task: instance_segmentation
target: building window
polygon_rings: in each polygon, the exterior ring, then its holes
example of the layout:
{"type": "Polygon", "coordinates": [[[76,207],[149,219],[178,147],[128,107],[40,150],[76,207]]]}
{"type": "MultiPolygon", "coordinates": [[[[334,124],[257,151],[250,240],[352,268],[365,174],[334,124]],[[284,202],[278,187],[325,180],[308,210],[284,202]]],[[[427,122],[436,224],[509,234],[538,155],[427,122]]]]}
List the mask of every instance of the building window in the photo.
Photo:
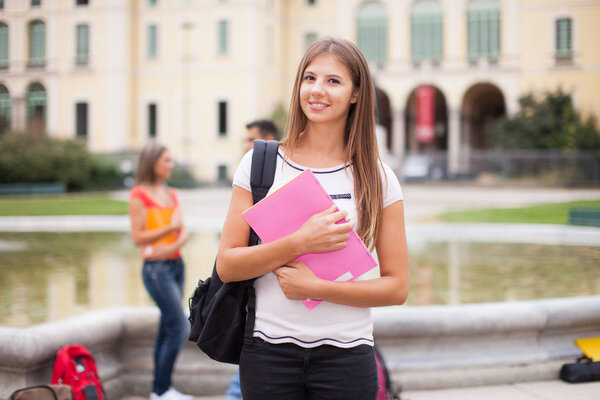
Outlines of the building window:
{"type": "Polygon", "coordinates": [[[151,7],[156,7],[158,4],[158,0],[148,0],[148,5],[151,7]]]}
{"type": "Polygon", "coordinates": [[[88,133],[88,104],[84,102],[78,102],[75,107],[76,109],[76,136],[80,138],[87,139],[88,133]]]}
{"type": "Polygon", "coordinates": [[[151,138],[155,138],[157,135],[157,105],[154,103],[152,103],[148,105],[148,136],[151,138]]]}
{"type": "Polygon", "coordinates": [[[85,24],[81,24],[76,26],[76,64],[87,64],[89,59],[89,26],[85,24]]]}
{"type": "Polygon", "coordinates": [[[4,0],[0,0],[0,10],[3,10],[4,8],[4,0]]]}
{"type": "Polygon", "coordinates": [[[500,12],[497,0],[472,0],[469,4],[467,18],[468,44],[468,55],[470,60],[475,60],[481,57],[486,57],[490,59],[498,59],[500,50],[500,12]]]}
{"type": "Polygon", "coordinates": [[[149,25],[147,32],[147,55],[149,59],[153,59],[157,58],[158,54],[158,27],[155,25],[149,25]]]}
{"type": "Polygon", "coordinates": [[[443,47],[443,18],[442,9],[437,0],[418,0],[414,5],[411,14],[411,56],[414,63],[419,63],[425,60],[429,60],[435,63],[442,61],[443,47]]]}
{"type": "Polygon", "coordinates": [[[555,35],[556,39],[555,49],[557,58],[564,59],[571,59],[573,51],[572,39],[573,35],[572,24],[572,18],[562,18],[556,20],[556,31],[555,35]]]}
{"type": "Polygon", "coordinates": [[[220,101],[218,104],[218,132],[219,136],[226,136],[227,134],[227,102],[225,101],[220,101]]]}
{"type": "Polygon", "coordinates": [[[76,6],[89,5],[89,1],[87,0],[76,0],[76,6]]]}
{"type": "Polygon", "coordinates": [[[29,66],[40,66],[45,64],[45,26],[44,22],[40,21],[32,21],[29,26],[29,66]]]}
{"type": "Polygon", "coordinates": [[[227,171],[227,167],[228,166],[220,164],[222,165],[218,165],[217,170],[217,179],[218,183],[227,183],[228,181],[227,171]]]}
{"type": "Polygon", "coordinates": [[[7,68],[9,65],[9,32],[8,27],[5,23],[0,23],[0,68],[7,68]]]}
{"type": "Polygon", "coordinates": [[[46,97],[47,99],[45,88],[39,83],[34,83],[29,86],[26,99],[27,109],[27,122],[30,132],[36,134],[40,134],[45,131],[46,111],[47,104],[46,97]]]}
{"type": "Polygon", "coordinates": [[[11,116],[11,102],[10,95],[7,89],[4,85],[0,85],[0,134],[4,133],[5,131],[9,130],[10,126],[11,116]]]}
{"type": "Polygon", "coordinates": [[[363,53],[367,61],[379,64],[385,63],[387,56],[387,19],[385,7],[380,2],[369,2],[363,4],[359,10],[357,20],[357,44],[363,53]]]}
{"type": "Polygon", "coordinates": [[[315,6],[317,1],[315,0],[305,0],[307,5],[310,6],[315,6]]]}
{"type": "Polygon", "coordinates": [[[37,6],[41,6],[41,0],[31,0],[31,5],[32,7],[37,6]]]}
{"type": "Polygon", "coordinates": [[[229,51],[229,27],[228,21],[224,20],[220,20],[218,23],[218,49],[217,51],[219,55],[227,55],[229,51]]]}

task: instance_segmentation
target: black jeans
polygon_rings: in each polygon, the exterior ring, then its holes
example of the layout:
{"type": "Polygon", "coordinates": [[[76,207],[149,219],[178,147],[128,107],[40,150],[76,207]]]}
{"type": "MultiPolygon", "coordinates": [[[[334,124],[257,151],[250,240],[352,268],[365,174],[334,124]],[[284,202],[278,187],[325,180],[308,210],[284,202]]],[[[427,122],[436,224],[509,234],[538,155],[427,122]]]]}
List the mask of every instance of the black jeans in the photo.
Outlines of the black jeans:
{"type": "Polygon", "coordinates": [[[243,347],[240,362],[240,375],[243,400],[376,400],[378,388],[378,376],[373,347],[366,345],[362,345],[350,348],[342,348],[326,345],[310,348],[304,348],[291,343],[279,344],[271,344],[255,337],[253,343],[243,347]]]}

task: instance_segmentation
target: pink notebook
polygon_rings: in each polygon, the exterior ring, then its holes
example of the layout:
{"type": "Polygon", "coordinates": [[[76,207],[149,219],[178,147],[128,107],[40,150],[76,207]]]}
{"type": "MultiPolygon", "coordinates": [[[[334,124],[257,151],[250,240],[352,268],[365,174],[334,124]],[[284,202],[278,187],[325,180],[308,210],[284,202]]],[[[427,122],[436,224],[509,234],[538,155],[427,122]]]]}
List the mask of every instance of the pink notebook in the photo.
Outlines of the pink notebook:
{"type": "MultiPolygon", "coordinates": [[[[267,243],[288,235],[296,231],[313,215],[331,207],[334,203],[314,175],[311,170],[306,170],[283,186],[244,212],[243,217],[259,236],[263,242],[267,243]]],[[[327,253],[307,253],[296,259],[303,262],[320,278],[332,281],[352,281],[378,265],[375,261],[367,248],[355,231],[351,230],[349,239],[345,248],[327,253]]],[[[308,299],[303,301],[307,308],[312,309],[322,301],[308,299]]]]}

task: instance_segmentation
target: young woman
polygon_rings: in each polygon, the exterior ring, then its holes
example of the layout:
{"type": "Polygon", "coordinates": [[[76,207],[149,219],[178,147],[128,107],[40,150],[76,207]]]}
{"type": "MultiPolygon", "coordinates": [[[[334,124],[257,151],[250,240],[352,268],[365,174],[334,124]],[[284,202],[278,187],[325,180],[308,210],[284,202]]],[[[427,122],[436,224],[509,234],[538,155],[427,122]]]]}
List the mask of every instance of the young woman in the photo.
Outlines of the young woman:
{"type": "Polygon", "coordinates": [[[171,377],[176,358],[188,334],[189,324],[182,308],[182,291],[184,279],[184,266],[180,253],[180,249],[188,239],[188,234],[183,225],[176,192],[166,186],[166,181],[171,175],[174,165],[169,152],[164,146],[151,141],[141,152],[136,172],[136,186],[131,190],[129,209],[131,224],[131,236],[135,244],[141,247],[143,260],[142,275],[145,287],[161,311],[159,328],[155,346],[154,360],[155,368],[154,372],[153,391],[150,396],[150,400],[193,400],[192,396],[182,394],[171,387],[171,377]]]}
{"type": "Polygon", "coordinates": [[[281,145],[272,192],[309,167],[341,211],[333,207],[313,216],[297,231],[276,241],[252,247],[247,246],[249,227],[240,214],[253,204],[249,185],[251,152],[246,154],[236,171],[230,207],[223,229],[217,263],[218,272],[223,281],[238,281],[256,277],[256,315],[253,344],[243,348],[240,363],[241,386],[244,400],[351,399],[376,399],[378,385],[376,364],[373,352],[372,322],[369,307],[403,304],[408,294],[409,281],[402,194],[398,181],[393,172],[379,161],[375,132],[374,109],[374,89],[365,59],[356,46],[345,40],[323,38],[311,45],[300,62],[293,91],[285,137],[281,145]],[[343,248],[353,227],[368,247],[377,251],[380,270],[380,278],[347,282],[334,282],[318,279],[307,266],[294,260],[303,253],[326,252],[343,248]],[[309,311],[300,300],[309,298],[325,301],[309,311]],[[348,216],[348,223],[335,223],[348,216]]]}

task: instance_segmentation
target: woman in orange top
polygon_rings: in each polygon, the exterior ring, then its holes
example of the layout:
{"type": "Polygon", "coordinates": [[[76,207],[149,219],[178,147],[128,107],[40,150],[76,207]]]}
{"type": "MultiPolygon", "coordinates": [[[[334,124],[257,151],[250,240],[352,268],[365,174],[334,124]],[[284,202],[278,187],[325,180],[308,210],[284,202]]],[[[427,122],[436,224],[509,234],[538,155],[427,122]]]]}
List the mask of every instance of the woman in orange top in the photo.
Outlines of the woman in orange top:
{"type": "Polygon", "coordinates": [[[134,243],[142,248],[143,266],[142,274],[145,287],[161,311],[160,322],[155,348],[154,357],[155,369],[154,374],[153,391],[150,396],[150,400],[192,400],[191,396],[182,394],[171,387],[171,377],[176,358],[188,334],[189,325],[182,306],[182,293],[184,278],[184,266],[180,253],[180,249],[188,239],[188,234],[183,225],[176,193],[165,184],[175,166],[168,150],[162,145],[152,142],[145,146],[140,155],[136,175],[136,186],[131,190],[129,208],[131,224],[131,236],[134,243]]]}

